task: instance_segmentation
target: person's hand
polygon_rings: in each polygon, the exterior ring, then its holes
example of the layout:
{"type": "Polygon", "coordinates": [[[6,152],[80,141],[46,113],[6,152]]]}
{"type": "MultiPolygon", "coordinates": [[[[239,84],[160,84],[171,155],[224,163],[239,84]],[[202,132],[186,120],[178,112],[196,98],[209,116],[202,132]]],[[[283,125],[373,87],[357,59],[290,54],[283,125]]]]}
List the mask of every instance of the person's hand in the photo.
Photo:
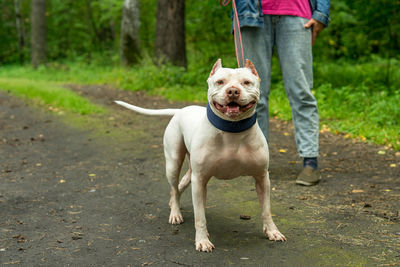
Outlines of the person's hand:
{"type": "Polygon", "coordinates": [[[311,19],[303,26],[308,29],[308,28],[312,27],[312,45],[314,45],[315,40],[318,34],[324,29],[325,25],[319,21],[318,21],[314,19],[311,19]]]}

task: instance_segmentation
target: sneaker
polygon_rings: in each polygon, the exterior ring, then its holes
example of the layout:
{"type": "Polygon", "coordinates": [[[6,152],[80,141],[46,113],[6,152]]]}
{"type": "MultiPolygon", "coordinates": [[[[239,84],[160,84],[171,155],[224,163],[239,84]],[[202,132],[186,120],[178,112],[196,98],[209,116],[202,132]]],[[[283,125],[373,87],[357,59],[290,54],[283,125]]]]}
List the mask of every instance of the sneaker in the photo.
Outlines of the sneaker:
{"type": "Polygon", "coordinates": [[[307,186],[309,186],[316,185],[321,179],[321,175],[319,171],[317,170],[316,170],[310,166],[305,166],[303,170],[299,175],[296,181],[296,184],[307,186]]]}

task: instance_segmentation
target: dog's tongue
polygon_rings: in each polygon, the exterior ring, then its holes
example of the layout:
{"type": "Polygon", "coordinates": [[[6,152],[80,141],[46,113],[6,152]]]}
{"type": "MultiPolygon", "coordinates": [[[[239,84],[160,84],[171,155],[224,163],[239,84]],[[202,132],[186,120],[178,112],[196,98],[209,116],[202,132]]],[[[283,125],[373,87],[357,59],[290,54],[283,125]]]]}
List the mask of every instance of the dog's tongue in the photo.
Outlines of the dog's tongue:
{"type": "Polygon", "coordinates": [[[235,103],[231,103],[227,105],[227,112],[230,113],[239,113],[240,110],[240,106],[237,104],[235,103]]]}

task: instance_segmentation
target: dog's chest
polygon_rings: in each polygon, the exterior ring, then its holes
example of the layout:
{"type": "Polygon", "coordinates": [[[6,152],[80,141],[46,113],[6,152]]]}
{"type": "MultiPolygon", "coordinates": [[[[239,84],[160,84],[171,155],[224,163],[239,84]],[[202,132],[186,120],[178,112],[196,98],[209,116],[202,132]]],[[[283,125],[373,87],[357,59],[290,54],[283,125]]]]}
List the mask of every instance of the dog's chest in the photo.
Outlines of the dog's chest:
{"type": "MultiPolygon", "coordinates": [[[[203,150],[193,161],[201,172],[208,176],[213,176],[219,179],[232,179],[241,176],[250,175],[254,176],[263,173],[267,170],[268,162],[268,152],[263,146],[255,146],[252,144],[243,143],[239,144],[235,143],[236,144],[216,144],[203,150]]],[[[193,166],[196,170],[196,166],[193,166]]]]}

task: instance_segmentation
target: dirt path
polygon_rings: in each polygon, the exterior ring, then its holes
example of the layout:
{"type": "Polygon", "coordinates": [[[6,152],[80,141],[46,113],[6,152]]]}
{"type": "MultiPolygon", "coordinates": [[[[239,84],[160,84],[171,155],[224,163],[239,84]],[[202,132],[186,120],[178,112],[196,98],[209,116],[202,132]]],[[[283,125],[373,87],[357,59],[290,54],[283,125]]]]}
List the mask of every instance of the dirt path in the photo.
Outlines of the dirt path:
{"type": "Polygon", "coordinates": [[[216,250],[210,254],[196,252],[194,248],[194,229],[190,190],[183,195],[182,203],[185,223],[179,226],[168,225],[168,204],[169,190],[164,174],[164,164],[162,148],[162,133],[169,119],[140,116],[111,104],[113,99],[120,99],[149,107],[182,106],[186,103],[175,103],[137,93],[119,91],[102,86],[69,87],[110,109],[109,114],[77,119],[55,113],[40,111],[9,95],[0,92],[0,266],[153,266],[197,265],[217,266],[230,265],[312,266],[394,266],[400,263],[400,156],[393,151],[347,139],[339,135],[321,132],[321,155],[320,166],[324,178],[318,186],[308,188],[295,185],[295,178],[301,167],[293,139],[291,125],[277,120],[272,120],[270,147],[271,159],[272,207],[275,222],[288,239],[286,243],[274,243],[262,237],[259,207],[252,179],[246,177],[230,181],[210,181],[207,208],[208,227],[216,250]],[[239,215],[250,215],[251,220],[241,220],[239,215]]]}

